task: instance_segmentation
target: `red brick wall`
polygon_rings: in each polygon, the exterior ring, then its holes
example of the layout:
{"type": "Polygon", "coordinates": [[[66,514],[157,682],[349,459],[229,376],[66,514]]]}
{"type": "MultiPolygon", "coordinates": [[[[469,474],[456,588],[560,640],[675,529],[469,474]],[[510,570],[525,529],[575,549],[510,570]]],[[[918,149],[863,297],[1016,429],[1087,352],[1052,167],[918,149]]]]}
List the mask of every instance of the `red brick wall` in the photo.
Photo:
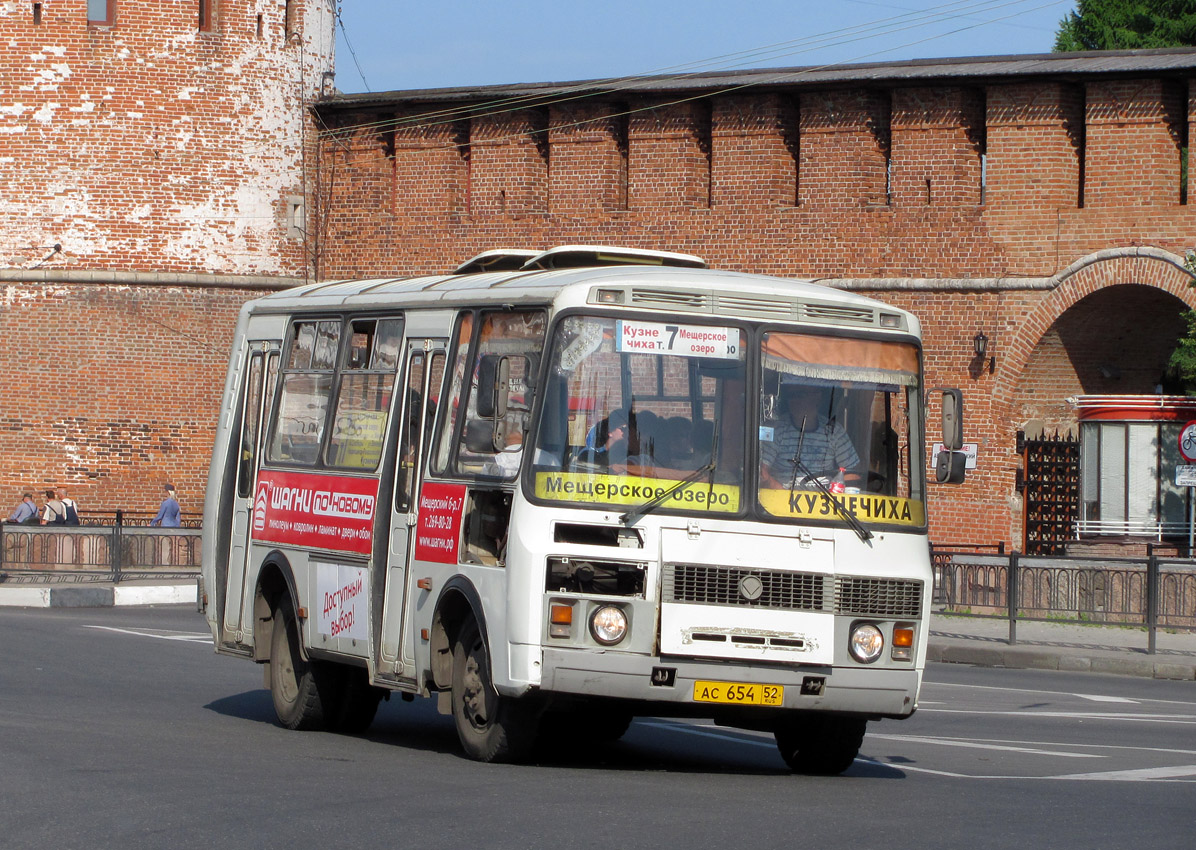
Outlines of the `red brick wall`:
{"type": "Polygon", "coordinates": [[[214,430],[237,311],[245,300],[263,293],[249,290],[134,285],[112,286],[49,284],[12,284],[0,287],[5,307],[0,313],[0,368],[5,376],[5,403],[0,418],[0,494],[14,505],[24,490],[34,491],[41,504],[41,489],[66,485],[84,510],[156,510],[164,481],[176,484],[184,511],[201,512],[214,430]]]}
{"type": "Polygon", "coordinates": [[[1087,85],[1084,193],[1085,206],[1144,206],[1179,203],[1180,154],[1174,121],[1182,117],[1179,110],[1179,94],[1161,80],[1125,81],[1091,83],[1087,85]]]}
{"type": "Polygon", "coordinates": [[[552,213],[556,216],[588,216],[627,209],[627,151],[628,117],[621,103],[591,103],[583,102],[579,104],[568,103],[552,107],[550,114],[551,131],[548,136],[552,153],[549,175],[549,195],[552,200],[552,213]]]}
{"type": "Polygon", "coordinates": [[[548,213],[548,179],[549,171],[548,116],[545,110],[534,109],[500,113],[472,121],[470,140],[470,214],[480,219],[493,218],[516,219],[548,213]]]}
{"type": "Polygon", "coordinates": [[[890,141],[890,100],[885,94],[859,90],[801,93],[798,144],[800,162],[798,195],[800,205],[815,212],[823,208],[887,205],[887,166],[890,141]]]}

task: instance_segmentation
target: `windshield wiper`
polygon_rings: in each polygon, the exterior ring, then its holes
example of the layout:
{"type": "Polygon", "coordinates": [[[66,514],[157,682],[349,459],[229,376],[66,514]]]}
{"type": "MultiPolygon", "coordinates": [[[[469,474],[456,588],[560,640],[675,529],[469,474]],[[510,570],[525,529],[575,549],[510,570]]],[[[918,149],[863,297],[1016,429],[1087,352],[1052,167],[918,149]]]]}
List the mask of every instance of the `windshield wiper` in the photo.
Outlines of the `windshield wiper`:
{"type": "Polygon", "coordinates": [[[703,474],[710,473],[710,488],[713,489],[713,474],[718,462],[718,435],[716,431],[712,444],[710,462],[695,471],[685,478],[679,481],[667,490],[659,493],[651,499],[622,514],[619,519],[625,524],[629,525],[656,508],[676,492],[682,488],[697,481],[703,474]]]}
{"type": "Polygon", "coordinates": [[[867,542],[874,535],[862,524],[851,510],[834,498],[834,494],[819,476],[815,476],[805,464],[800,461],[807,422],[807,418],[803,417],[799,433],[798,446],[792,459],[793,471],[789,491],[789,505],[791,511],[796,511],[796,491],[799,471],[805,476],[801,483],[811,482],[831,504],[834,509],[846,522],[862,541],[867,542]]]}
{"type": "Polygon", "coordinates": [[[835,495],[824,482],[821,477],[816,476],[800,460],[798,455],[792,459],[794,467],[793,485],[790,490],[790,511],[796,510],[796,490],[797,474],[799,470],[805,477],[801,483],[810,482],[831,504],[834,509],[847,523],[860,540],[866,542],[872,538],[873,534],[858,519],[854,512],[835,498],[835,495]]]}

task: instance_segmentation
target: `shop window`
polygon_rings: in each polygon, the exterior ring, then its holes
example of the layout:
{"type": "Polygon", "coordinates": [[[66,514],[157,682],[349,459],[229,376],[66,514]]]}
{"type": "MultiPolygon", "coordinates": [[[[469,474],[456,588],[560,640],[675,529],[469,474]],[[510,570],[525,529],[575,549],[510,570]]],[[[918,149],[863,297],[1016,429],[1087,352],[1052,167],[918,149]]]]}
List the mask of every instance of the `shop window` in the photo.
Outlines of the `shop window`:
{"type": "Polygon", "coordinates": [[[1162,537],[1186,534],[1188,488],[1175,486],[1175,468],[1184,463],[1179,454],[1178,441],[1181,423],[1153,421],[1097,421],[1081,423],[1081,505],[1080,536],[1122,535],[1162,537]]]}

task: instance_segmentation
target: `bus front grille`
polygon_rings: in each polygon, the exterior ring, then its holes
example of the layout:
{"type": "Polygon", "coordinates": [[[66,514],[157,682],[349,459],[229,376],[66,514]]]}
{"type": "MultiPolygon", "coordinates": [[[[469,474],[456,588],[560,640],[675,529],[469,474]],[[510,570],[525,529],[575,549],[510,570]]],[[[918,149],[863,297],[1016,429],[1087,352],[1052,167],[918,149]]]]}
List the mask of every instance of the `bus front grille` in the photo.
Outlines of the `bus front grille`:
{"type": "Polygon", "coordinates": [[[828,598],[828,591],[833,588],[825,575],[708,565],[678,564],[665,564],[664,601],[690,604],[739,605],[788,610],[813,611],[829,611],[833,600],[828,598]]]}
{"type": "Polygon", "coordinates": [[[917,581],[894,579],[850,577],[840,576],[835,581],[836,613],[869,616],[893,617],[907,619],[919,619],[921,615],[922,583],[917,581]]]}
{"type": "Polygon", "coordinates": [[[710,565],[667,563],[664,567],[662,602],[671,603],[743,606],[784,610],[822,612],[848,615],[921,619],[922,582],[915,580],[840,576],[834,579],[821,574],[710,565]]]}

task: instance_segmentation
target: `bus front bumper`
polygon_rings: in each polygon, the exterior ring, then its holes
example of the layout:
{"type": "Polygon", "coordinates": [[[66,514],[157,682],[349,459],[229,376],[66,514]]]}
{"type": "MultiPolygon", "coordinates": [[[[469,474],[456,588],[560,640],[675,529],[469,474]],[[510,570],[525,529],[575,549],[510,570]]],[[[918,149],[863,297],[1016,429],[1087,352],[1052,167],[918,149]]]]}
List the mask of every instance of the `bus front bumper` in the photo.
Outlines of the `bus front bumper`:
{"type": "MultiPolygon", "coordinates": [[[[691,659],[649,657],[619,653],[544,648],[541,692],[608,697],[649,702],[697,705],[708,704],[698,694],[726,698],[728,689],[696,684],[715,683],[776,686],[784,690],[774,708],[869,715],[876,717],[904,718],[916,710],[921,673],[915,668],[805,666],[797,667],[742,665],[721,661],[714,663],[691,659]]],[[[720,700],[711,706],[732,704],[720,700]]]]}

